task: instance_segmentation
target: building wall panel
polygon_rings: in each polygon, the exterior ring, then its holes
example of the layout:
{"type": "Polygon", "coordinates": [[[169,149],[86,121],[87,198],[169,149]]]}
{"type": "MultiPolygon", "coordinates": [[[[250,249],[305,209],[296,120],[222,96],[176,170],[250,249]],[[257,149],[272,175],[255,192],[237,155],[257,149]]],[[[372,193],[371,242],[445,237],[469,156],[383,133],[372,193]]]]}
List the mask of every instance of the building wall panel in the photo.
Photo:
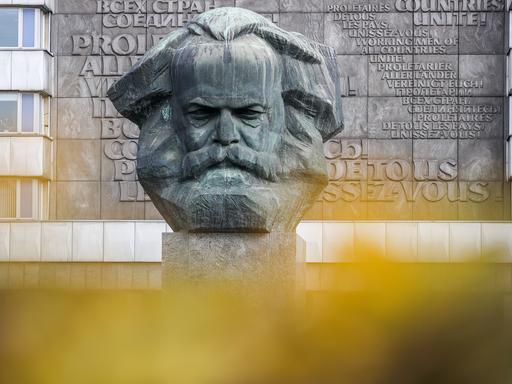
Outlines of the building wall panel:
{"type": "Polygon", "coordinates": [[[11,89],[22,91],[37,91],[44,92],[51,95],[53,93],[51,77],[52,75],[53,57],[45,51],[41,50],[22,50],[18,51],[12,51],[12,80],[11,89]]]}
{"type": "Polygon", "coordinates": [[[2,76],[0,76],[0,90],[8,90],[12,89],[12,52],[8,51],[0,51],[0,73],[2,73],[2,76]]]}
{"type": "Polygon", "coordinates": [[[11,223],[10,240],[10,262],[36,261],[41,261],[41,223],[33,222],[27,223],[11,223]]]}
{"type": "Polygon", "coordinates": [[[135,246],[134,242],[135,236],[135,224],[132,222],[104,222],[104,261],[108,262],[125,261],[135,261],[135,246]]]}
{"type": "Polygon", "coordinates": [[[104,241],[103,230],[103,222],[74,222],[72,231],[73,240],[72,253],[72,261],[79,262],[103,262],[103,245],[104,241]]]}
{"type": "MultiPolygon", "coordinates": [[[[509,263],[512,259],[512,225],[508,223],[438,222],[302,222],[296,233],[306,241],[306,263],[350,263],[367,261],[369,257],[376,257],[393,262],[416,263],[470,263],[474,262],[497,263],[509,263]]],[[[103,262],[161,262],[162,233],[169,231],[164,221],[61,221],[57,222],[0,222],[0,261],[42,261],[103,262]]]]}
{"type": "Polygon", "coordinates": [[[73,238],[73,223],[69,222],[42,222],[42,248],[41,261],[46,262],[72,262],[73,238]]]}
{"type": "Polygon", "coordinates": [[[166,230],[164,222],[136,222],[135,227],[134,250],[135,248],[134,261],[139,262],[160,262],[162,253],[162,234],[166,230]]]}

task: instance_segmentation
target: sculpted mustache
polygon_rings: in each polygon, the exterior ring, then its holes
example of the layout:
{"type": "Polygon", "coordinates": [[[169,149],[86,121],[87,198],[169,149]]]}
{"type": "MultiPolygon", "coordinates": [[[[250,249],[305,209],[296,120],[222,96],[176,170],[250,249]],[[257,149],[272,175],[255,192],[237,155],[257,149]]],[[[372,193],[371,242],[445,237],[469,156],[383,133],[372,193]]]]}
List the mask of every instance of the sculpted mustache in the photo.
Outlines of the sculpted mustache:
{"type": "Polygon", "coordinates": [[[226,148],[218,145],[211,145],[211,146],[186,154],[182,161],[182,178],[185,179],[196,177],[207,169],[220,163],[226,160],[239,167],[249,171],[260,177],[270,181],[275,181],[281,172],[279,158],[273,154],[261,153],[244,146],[238,145],[232,145],[226,148]]]}

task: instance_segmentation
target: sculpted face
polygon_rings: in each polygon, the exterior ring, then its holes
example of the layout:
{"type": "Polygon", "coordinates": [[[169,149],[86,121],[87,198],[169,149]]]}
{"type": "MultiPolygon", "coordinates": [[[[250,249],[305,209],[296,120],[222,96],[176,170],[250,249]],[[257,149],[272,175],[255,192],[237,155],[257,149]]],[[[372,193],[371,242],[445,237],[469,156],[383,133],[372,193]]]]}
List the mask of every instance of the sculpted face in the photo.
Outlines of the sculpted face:
{"type": "Polygon", "coordinates": [[[253,38],[242,38],[228,45],[218,42],[185,47],[177,54],[172,66],[172,76],[175,91],[172,103],[173,117],[173,124],[185,146],[186,153],[182,166],[182,179],[205,177],[215,186],[227,181],[246,183],[253,182],[255,178],[249,178],[247,173],[269,180],[275,180],[279,167],[279,160],[276,153],[284,127],[284,106],[281,94],[281,66],[275,54],[265,43],[253,38]]]}
{"type": "Polygon", "coordinates": [[[288,33],[253,12],[238,8],[219,8],[199,15],[184,28],[171,33],[145,55],[134,68],[109,90],[108,95],[121,114],[138,124],[141,130],[137,163],[139,180],[158,210],[174,230],[236,232],[292,231],[327,183],[326,166],[323,154],[323,142],[342,130],[340,97],[335,51],[310,41],[301,35],[288,33]]]}

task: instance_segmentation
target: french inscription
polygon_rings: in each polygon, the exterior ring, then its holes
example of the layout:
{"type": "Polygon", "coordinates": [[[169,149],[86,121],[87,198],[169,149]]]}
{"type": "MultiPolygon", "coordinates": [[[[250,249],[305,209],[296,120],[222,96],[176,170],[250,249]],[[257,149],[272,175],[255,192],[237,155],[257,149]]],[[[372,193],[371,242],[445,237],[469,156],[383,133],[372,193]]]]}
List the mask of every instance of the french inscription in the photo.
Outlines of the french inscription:
{"type": "Polygon", "coordinates": [[[382,202],[395,203],[401,200],[412,202],[417,201],[421,198],[430,202],[436,202],[446,198],[451,202],[466,202],[481,203],[490,200],[497,202],[503,202],[503,197],[500,193],[496,194],[490,183],[477,181],[458,181],[458,164],[456,158],[437,159],[433,158],[417,159],[410,161],[398,158],[379,159],[369,158],[367,144],[365,140],[332,139],[325,143],[324,148],[325,155],[328,160],[328,173],[330,182],[323,194],[323,199],[327,202],[334,202],[341,200],[348,203],[356,201],[367,202],[382,202]],[[409,187],[411,180],[415,182],[412,189],[409,187]]]}

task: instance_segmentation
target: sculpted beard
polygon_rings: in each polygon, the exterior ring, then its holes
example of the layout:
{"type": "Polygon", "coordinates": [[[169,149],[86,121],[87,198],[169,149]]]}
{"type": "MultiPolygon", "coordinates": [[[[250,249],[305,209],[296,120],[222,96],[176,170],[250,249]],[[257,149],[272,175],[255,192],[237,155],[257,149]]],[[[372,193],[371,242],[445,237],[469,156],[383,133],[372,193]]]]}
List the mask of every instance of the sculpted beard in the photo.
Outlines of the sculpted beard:
{"type": "Polygon", "coordinates": [[[227,147],[217,144],[213,144],[198,150],[187,153],[182,160],[181,167],[182,172],[181,177],[184,180],[197,177],[210,168],[227,163],[248,171],[258,177],[272,182],[277,180],[278,176],[283,171],[279,157],[273,153],[258,152],[246,146],[238,144],[233,144],[227,147]]]}
{"type": "MultiPolygon", "coordinates": [[[[322,146],[320,137],[316,138],[314,124],[301,118],[304,114],[294,108],[287,108],[285,119],[286,123],[277,150],[270,152],[258,152],[244,145],[234,143],[228,146],[213,143],[196,151],[186,153],[183,143],[177,134],[171,134],[145,156],[138,156],[137,169],[139,180],[148,182],[160,179],[161,180],[169,178],[184,181],[200,177],[207,170],[214,167],[233,166],[246,171],[258,179],[262,179],[271,182],[278,182],[280,178],[304,173],[308,177],[315,177],[319,183],[326,182],[326,171],[323,162],[317,166],[315,152],[322,146]],[[289,153],[285,157],[283,151],[289,153]]],[[[168,122],[162,119],[161,114],[157,113],[158,120],[153,123],[157,126],[167,127],[168,122]]]]}
{"type": "Polygon", "coordinates": [[[107,95],[120,113],[141,127],[136,167],[139,180],[159,211],[175,231],[265,232],[280,231],[294,231],[302,216],[312,204],[328,181],[322,144],[342,131],[341,86],[335,50],[298,34],[287,32],[256,13],[240,8],[216,8],[196,16],[183,27],[162,38],[134,67],[109,89],[107,95]],[[251,120],[258,116],[264,117],[255,127],[251,120]],[[237,130],[241,141],[233,140],[233,130],[237,130]],[[237,116],[222,115],[226,110],[237,116]],[[188,131],[195,127],[203,130],[188,131]],[[243,124],[259,129],[255,131],[243,124]]]}

